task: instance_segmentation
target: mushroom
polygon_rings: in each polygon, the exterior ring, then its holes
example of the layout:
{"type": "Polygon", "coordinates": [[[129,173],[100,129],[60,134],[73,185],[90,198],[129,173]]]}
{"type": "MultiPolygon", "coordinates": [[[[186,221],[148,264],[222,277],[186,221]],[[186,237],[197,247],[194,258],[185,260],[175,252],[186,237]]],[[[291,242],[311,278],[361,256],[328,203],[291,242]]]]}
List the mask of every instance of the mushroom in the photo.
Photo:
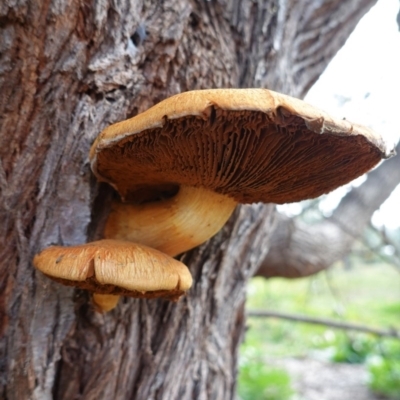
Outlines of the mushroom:
{"type": "Polygon", "coordinates": [[[191,286],[192,280],[190,273],[185,265],[161,252],[145,246],[129,242],[110,240],[101,240],[86,244],[68,247],[54,246],[47,248],[34,257],[33,261],[36,268],[50,278],[63,284],[88,290],[94,293],[93,300],[96,306],[102,311],[108,311],[115,307],[120,295],[143,298],[165,297],[171,300],[177,300],[191,286]]]}
{"type": "Polygon", "coordinates": [[[91,168],[98,179],[110,183],[119,193],[123,202],[115,200],[105,228],[104,237],[142,243],[174,256],[199,245],[215,234],[225,223],[238,203],[269,202],[281,204],[317,197],[353,180],[373,167],[384,158],[390,156],[391,152],[380,136],[368,128],[342,120],[336,119],[300,100],[264,89],[216,89],[185,92],[165,100],[133,118],[109,126],[98,136],[90,151],[91,168]]]}

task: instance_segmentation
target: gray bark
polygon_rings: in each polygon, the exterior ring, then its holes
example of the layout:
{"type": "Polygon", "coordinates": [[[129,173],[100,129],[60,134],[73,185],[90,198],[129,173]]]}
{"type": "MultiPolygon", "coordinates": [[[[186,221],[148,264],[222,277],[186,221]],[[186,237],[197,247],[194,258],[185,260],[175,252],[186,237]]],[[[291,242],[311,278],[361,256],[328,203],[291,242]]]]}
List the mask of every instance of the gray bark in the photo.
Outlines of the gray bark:
{"type": "Polygon", "coordinates": [[[96,135],[109,124],[136,114],[169,95],[190,89],[216,87],[262,86],[302,97],[315,81],[374,0],[330,1],[289,0],[237,1],[156,1],[102,0],[94,2],[80,0],[20,1],[3,0],[0,4],[0,221],[0,399],[221,399],[234,397],[237,353],[244,326],[243,310],[245,285],[267,250],[269,237],[263,233],[272,229],[272,206],[248,206],[240,208],[221,232],[207,244],[183,256],[195,279],[195,285],[185,298],[176,304],[159,301],[125,299],[114,312],[104,315],[95,314],[90,305],[88,293],[52,283],[32,268],[33,255],[50,244],[74,245],[99,238],[107,211],[112,189],[95,183],[88,164],[88,150],[96,135]]]}

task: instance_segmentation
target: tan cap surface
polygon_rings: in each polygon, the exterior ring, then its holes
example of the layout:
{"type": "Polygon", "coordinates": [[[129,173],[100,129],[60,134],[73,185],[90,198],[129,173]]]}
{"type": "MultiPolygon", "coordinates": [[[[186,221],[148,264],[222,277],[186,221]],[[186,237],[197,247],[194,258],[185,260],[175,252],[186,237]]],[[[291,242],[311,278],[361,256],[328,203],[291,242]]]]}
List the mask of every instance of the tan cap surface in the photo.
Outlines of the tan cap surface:
{"type": "Polygon", "coordinates": [[[336,119],[300,100],[264,89],[216,89],[182,93],[165,100],[138,116],[111,126],[103,131],[92,146],[90,154],[92,169],[98,178],[113,185],[125,199],[139,195],[150,187],[168,188],[168,184],[201,187],[227,195],[240,203],[264,202],[285,203],[316,197],[348,182],[366,172],[391,153],[381,137],[368,128],[342,120],[336,119]]]}
{"type": "Polygon", "coordinates": [[[108,294],[118,294],[136,297],[177,297],[191,287],[192,281],[190,273],[184,264],[158,251],[145,246],[133,243],[113,240],[102,240],[82,245],[69,247],[53,246],[44,250],[34,258],[34,266],[48,276],[64,284],[78,287],[99,293],[108,294]]]}

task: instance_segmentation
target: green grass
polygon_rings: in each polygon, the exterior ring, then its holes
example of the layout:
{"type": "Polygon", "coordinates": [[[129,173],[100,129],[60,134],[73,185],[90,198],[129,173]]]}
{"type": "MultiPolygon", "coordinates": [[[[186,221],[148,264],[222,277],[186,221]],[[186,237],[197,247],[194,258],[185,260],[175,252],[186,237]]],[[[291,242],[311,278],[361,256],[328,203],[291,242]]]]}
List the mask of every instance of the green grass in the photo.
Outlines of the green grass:
{"type": "MultiPolygon", "coordinates": [[[[253,279],[249,285],[247,309],[268,309],[285,312],[348,321],[375,327],[400,329],[400,273],[386,264],[371,266],[362,266],[348,270],[338,267],[328,272],[324,272],[312,277],[293,280],[289,280],[278,278],[267,280],[260,278],[253,279]]],[[[256,341],[263,348],[268,347],[268,355],[283,355],[300,356],[308,354],[310,350],[325,348],[336,342],[343,333],[328,327],[318,326],[269,318],[262,319],[248,318],[248,324],[250,328],[247,334],[247,340],[256,341]]],[[[354,335],[351,331],[345,335],[354,335]]]]}
{"type": "Polygon", "coordinates": [[[238,392],[241,400],[289,400],[293,392],[291,386],[289,374],[284,369],[272,367],[267,365],[264,360],[250,343],[242,347],[240,362],[240,370],[238,382],[238,392]]]}
{"type": "Polygon", "coordinates": [[[395,361],[389,359],[381,358],[379,359],[369,365],[370,379],[369,385],[372,390],[377,393],[384,396],[389,399],[394,400],[400,400],[400,361],[395,362],[395,361]]]}
{"type": "MultiPolygon", "coordinates": [[[[383,329],[393,328],[400,331],[400,273],[390,266],[383,264],[369,264],[345,270],[339,265],[331,270],[309,278],[290,280],[277,278],[268,280],[257,278],[253,279],[248,288],[247,309],[265,309],[352,322],[383,329]]],[[[388,339],[379,339],[372,335],[337,330],[327,327],[270,318],[248,318],[248,329],[241,353],[241,371],[239,379],[239,391],[243,399],[254,398],[255,393],[267,393],[260,388],[267,388],[270,382],[279,381],[278,378],[268,377],[268,367],[264,366],[265,358],[287,356],[309,356],[313,353],[332,361],[342,362],[367,363],[371,374],[370,388],[398,400],[393,394],[399,391],[399,360],[388,360],[387,356],[391,351],[381,351],[391,343],[400,341],[388,339]],[[243,395],[244,387],[250,393],[249,398],[243,395]]],[[[290,393],[290,381],[282,380],[282,392],[278,398],[285,398],[286,393],[290,393]]],[[[271,394],[270,397],[256,397],[260,399],[275,399],[271,394]]],[[[276,376],[284,375],[284,371],[278,371],[276,376]]]]}

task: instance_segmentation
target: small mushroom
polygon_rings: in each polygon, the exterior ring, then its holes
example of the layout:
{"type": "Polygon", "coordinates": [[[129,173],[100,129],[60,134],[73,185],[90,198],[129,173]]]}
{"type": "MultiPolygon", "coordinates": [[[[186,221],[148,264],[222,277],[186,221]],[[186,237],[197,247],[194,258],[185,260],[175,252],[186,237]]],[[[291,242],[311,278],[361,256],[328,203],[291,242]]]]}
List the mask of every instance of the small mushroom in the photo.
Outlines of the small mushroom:
{"type": "Polygon", "coordinates": [[[109,182],[119,193],[123,201],[114,201],[105,229],[105,237],[142,243],[174,256],[201,244],[219,231],[233,211],[237,203],[269,202],[281,204],[317,197],[347,183],[366,172],[391,153],[380,136],[368,128],[332,117],[300,100],[264,89],[216,89],[182,93],[165,100],[133,118],[111,125],[100,134],[91,148],[90,157],[92,169],[99,180],[109,182]]]}
{"type": "Polygon", "coordinates": [[[190,273],[185,265],[161,252],[145,246],[129,242],[110,240],[101,240],[82,245],[67,247],[55,246],[47,248],[34,257],[33,261],[36,268],[50,278],[63,284],[88,290],[94,293],[93,299],[98,308],[105,312],[112,309],[116,304],[120,295],[143,298],[165,297],[171,300],[177,300],[191,286],[192,280],[190,273]]]}

